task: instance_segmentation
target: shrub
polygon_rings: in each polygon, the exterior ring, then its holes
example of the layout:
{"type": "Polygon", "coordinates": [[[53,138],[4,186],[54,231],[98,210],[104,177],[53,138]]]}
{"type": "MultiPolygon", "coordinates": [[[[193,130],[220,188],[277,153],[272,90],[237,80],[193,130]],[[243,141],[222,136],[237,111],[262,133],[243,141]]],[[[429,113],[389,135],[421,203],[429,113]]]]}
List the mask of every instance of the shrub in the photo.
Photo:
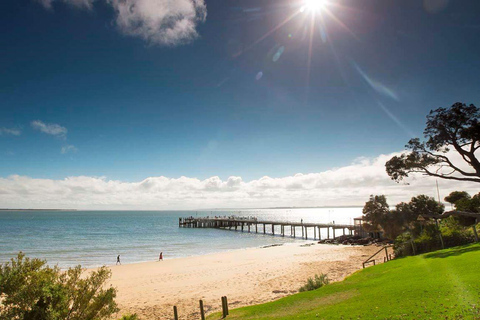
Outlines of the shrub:
{"type": "Polygon", "coordinates": [[[62,271],[56,266],[52,268],[47,265],[45,260],[26,258],[24,254],[20,252],[17,257],[9,262],[0,265],[0,294],[2,298],[0,306],[0,320],[20,319],[27,320],[99,320],[106,319],[119,310],[114,300],[117,291],[113,288],[104,289],[105,282],[112,274],[105,266],[85,276],[81,274],[85,271],[79,266],[62,271]]]}
{"type": "MultiPolygon", "coordinates": [[[[405,233],[396,238],[394,248],[395,256],[399,257],[430,252],[437,250],[442,249],[442,246],[438,231],[435,225],[431,224],[423,227],[423,229],[419,236],[414,239],[412,238],[411,233],[405,233]]],[[[471,230],[462,228],[453,217],[451,217],[442,221],[439,229],[442,235],[444,246],[446,248],[468,244],[474,242],[474,238],[471,230]]]]}
{"type": "Polygon", "coordinates": [[[132,314],[128,315],[124,315],[121,319],[118,320],[140,320],[140,318],[136,315],[138,314],[132,314]]]}
{"type": "Polygon", "coordinates": [[[327,275],[323,273],[319,275],[315,274],[314,280],[313,278],[309,278],[307,279],[307,283],[299,289],[300,292],[309,291],[317,289],[325,285],[329,284],[329,280],[327,276],[327,275]]]}

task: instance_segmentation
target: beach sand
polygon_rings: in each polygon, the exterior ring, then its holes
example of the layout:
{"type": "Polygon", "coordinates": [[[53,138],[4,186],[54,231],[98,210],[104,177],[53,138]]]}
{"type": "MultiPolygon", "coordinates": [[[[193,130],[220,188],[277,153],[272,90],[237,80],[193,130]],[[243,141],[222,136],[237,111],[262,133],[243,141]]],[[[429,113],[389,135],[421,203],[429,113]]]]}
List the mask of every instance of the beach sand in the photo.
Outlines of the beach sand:
{"type": "Polygon", "coordinates": [[[308,246],[297,244],[289,244],[281,246],[247,249],[169,260],[168,255],[164,253],[164,261],[147,262],[117,266],[111,266],[112,274],[110,284],[118,289],[117,301],[121,310],[116,318],[128,313],[137,313],[143,320],[164,319],[173,319],[173,305],[178,307],[179,319],[199,319],[199,298],[204,301],[206,314],[221,310],[221,296],[227,296],[230,308],[251,305],[271,301],[298,292],[299,287],[305,283],[308,277],[312,277],[316,274],[326,273],[331,281],[338,281],[362,267],[362,262],[380,248],[376,246],[351,246],[316,244],[308,246]]]}

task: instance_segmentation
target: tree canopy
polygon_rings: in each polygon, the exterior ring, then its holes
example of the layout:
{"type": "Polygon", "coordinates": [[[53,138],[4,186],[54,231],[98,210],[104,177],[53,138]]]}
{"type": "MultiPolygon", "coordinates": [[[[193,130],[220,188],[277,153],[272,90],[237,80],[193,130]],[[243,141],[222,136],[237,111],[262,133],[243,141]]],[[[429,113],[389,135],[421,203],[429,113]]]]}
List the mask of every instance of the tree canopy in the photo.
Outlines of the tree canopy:
{"type": "Polygon", "coordinates": [[[411,139],[406,146],[410,151],[390,159],[386,164],[387,174],[394,180],[398,182],[416,172],[445,179],[476,182],[480,183],[480,163],[477,152],[480,147],[480,109],[472,104],[468,105],[458,102],[447,108],[440,108],[431,111],[427,117],[426,127],[424,131],[425,140],[421,141],[418,137],[411,139]],[[470,169],[462,168],[446,155],[452,149],[457,152],[470,169]]]}
{"type": "Polygon", "coordinates": [[[429,215],[437,215],[443,213],[445,207],[433,198],[425,195],[420,195],[411,198],[409,203],[402,202],[396,205],[395,209],[390,210],[385,195],[371,195],[369,201],[364,205],[363,212],[364,226],[367,231],[372,232],[383,231],[388,238],[394,239],[399,235],[407,230],[411,230],[418,226],[417,217],[422,214],[429,215]]]}
{"type": "Polygon", "coordinates": [[[470,199],[470,195],[465,191],[453,191],[447,196],[443,199],[449,203],[454,204],[459,200],[464,199],[470,199]]]}
{"type": "Polygon", "coordinates": [[[365,203],[365,205],[362,211],[364,215],[364,220],[365,222],[364,227],[367,231],[374,232],[383,230],[382,225],[385,215],[389,212],[389,208],[388,204],[384,195],[371,195],[369,201],[365,203]]]}

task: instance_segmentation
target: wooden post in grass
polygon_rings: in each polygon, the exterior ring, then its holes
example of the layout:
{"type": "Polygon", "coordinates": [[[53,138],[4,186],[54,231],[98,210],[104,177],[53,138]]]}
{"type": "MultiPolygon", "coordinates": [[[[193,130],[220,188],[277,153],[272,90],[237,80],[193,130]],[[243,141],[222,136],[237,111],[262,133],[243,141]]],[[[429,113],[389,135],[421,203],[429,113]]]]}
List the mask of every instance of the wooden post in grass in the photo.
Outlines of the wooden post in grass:
{"type": "Polygon", "coordinates": [[[201,319],[201,320],[205,320],[205,315],[203,303],[203,300],[199,300],[200,309],[201,319]]]}
{"type": "Polygon", "coordinates": [[[222,296],[221,300],[222,302],[222,318],[226,318],[227,315],[226,310],[225,296],[222,296]]]}
{"type": "Polygon", "coordinates": [[[224,296],[225,305],[226,315],[229,315],[228,302],[227,296],[224,296]]]}
{"type": "Polygon", "coordinates": [[[177,307],[175,306],[173,307],[174,313],[174,320],[178,320],[178,314],[177,307]]]}
{"type": "Polygon", "coordinates": [[[386,261],[389,261],[388,252],[387,247],[385,247],[386,261]]]}

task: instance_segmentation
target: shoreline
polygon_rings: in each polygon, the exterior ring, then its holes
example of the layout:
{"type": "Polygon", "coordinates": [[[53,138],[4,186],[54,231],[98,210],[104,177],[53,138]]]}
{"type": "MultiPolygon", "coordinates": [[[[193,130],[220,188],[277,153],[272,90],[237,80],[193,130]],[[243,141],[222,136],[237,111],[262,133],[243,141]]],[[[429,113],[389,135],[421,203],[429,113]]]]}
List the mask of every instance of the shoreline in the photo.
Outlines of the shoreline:
{"type": "Polygon", "coordinates": [[[229,302],[229,307],[234,308],[272,301],[298,292],[299,287],[316,274],[325,273],[332,282],[342,280],[347,276],[362,268],[362,262],[377,250],[378,246],[352,246],[321,244],[311,241],[302,241],[302,243],[291,243],[273,246],[239,249],[195,256],[174,258],[162,261],[140,262],[121,265],[106,266],[113,272],[108,284],[117,288],[117,302],[121,311],[116,315],[116,319],[127,313],[137,313],[142,320],[172,318],[174,305],[178,307],[179,319],[198,319],[198,300],[203,299],[206,314],[221,310],[220,298],[227,295],[229,302]],[[305,246],[306,242],[315,244],[305,246]]]}

